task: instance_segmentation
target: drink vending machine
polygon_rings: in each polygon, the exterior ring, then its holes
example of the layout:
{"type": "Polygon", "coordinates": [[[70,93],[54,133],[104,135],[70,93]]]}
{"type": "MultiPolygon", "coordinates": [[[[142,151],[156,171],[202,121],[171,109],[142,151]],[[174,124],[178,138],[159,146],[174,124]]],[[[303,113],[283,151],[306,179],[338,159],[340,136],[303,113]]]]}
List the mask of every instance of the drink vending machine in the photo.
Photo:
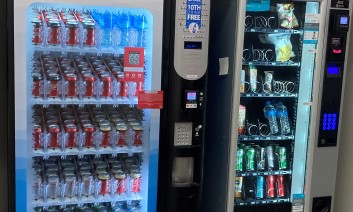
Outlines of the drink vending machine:
{"type": "Polygon", "coordinates": [[[15,115],[16,181],[16,211],[156,211],[156,205],[159,132],[159,110],[150,110],[162,107],[160,87],[161,75],[161,47],[163,20],[163,1],[152,0],[148,1],[109,1],[100,2],[89,0],[87,1],[14,1],[14,10],[15,115]]]}
{"type": "Polygon", "coordinates": [[[208,84],[206,107],[207,107],[205,133],[203,186],[203,211],[216,211],[219,206],[225,211],[332,211],[338,150],[337,141],[340,117],[340,105],[345,66],[346,46],[348,41],[347,34],[349,27],[350,12],[347,1],[294,1],[270,0],[260,1],[252,0],[232,2],[225,0],[212,3],[208,84]],[[223,195],[228,198],[218,198],[223,195]]]}

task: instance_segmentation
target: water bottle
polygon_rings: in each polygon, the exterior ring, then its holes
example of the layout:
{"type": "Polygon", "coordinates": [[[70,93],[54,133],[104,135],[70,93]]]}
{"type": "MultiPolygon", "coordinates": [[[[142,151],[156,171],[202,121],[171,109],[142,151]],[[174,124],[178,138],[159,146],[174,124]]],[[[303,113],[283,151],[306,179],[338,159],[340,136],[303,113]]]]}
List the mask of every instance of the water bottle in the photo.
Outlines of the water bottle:
{"type": "Polygon", "coordinates": [[[107,12],[106,11],[103,15],[104,24],[102,26],[101,24],[103,36],[103,45],[101,45],[105,48],[107,48],[111,47],[111,38],[112,22],[112,18],[113,18],[111,13],[107,12]]]}
{"type": "Polygon", "coordinates": [[[145,47],[146,49],[146,44],[147,40],[146,39],[147,21],[145,16],[143,15],[139,16],[135,16],[134,19],[134,27],[137,29],[138,33],[138,37],[137,46],[141,47],[145,47]]]}
{"type": "Polygon", "coordinates": [[[276,108],[276,115],[279,121],[280,125],[281,133],[282,135],[286,135],[286,134],[290,133],[290,127],[288,119],[288,114],[286,106],[284,106],[282,102],[278,102],[278,104],[276,108]]]}
{"type": "Polygon", "coordinates": [[[272,105],[271,105],[270,101],[267,101],[265,106],[263,110],[265,118],[267,118],[269,122],[269,127],[272,135],[273,134],[277,134],[278,132],[278,126],[276,118],[276,110],[274,106],[272,105]]]}
{"type": "Polygon", "coordinates": [[[121,13],[118,15],[117,22],[117,26],[121,33],[121,37],[120,46],[123,48],[129,46],[129,30],[131,25],[130,16],[130,15],[125,13],[121,13]]]}

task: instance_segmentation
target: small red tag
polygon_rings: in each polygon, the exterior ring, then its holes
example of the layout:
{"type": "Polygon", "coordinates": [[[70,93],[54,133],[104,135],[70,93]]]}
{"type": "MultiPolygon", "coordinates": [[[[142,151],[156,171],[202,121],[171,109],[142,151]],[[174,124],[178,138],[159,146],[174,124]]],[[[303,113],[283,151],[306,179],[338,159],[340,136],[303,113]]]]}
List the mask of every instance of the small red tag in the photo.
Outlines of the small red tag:
{"type": "Polygon", "coordinates": [[[138,96],[138,108],[141,109],[163,109],[163,100],[164,92],[162,91],[139,91],[138,96]]]}

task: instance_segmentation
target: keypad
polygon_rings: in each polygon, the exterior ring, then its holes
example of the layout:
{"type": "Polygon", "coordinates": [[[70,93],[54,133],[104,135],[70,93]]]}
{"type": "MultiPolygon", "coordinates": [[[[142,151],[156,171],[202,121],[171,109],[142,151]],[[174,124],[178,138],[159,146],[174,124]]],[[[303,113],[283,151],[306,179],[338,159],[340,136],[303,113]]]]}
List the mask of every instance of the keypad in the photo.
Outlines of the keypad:
{"type": "Polygon", "coordinates": [[[322,126],[322,130],[325,131],[333,131],[337,130],[338,124],[337,120],[338,116],[337,113],[324,113],[323,117],[322,126]]]}
{"type": "Polygon", "coordinates": [[[177,122],[176,124],[175,122],[174,139],[174,144],[175,146],[192,145],[192,122],[177,122]]]}

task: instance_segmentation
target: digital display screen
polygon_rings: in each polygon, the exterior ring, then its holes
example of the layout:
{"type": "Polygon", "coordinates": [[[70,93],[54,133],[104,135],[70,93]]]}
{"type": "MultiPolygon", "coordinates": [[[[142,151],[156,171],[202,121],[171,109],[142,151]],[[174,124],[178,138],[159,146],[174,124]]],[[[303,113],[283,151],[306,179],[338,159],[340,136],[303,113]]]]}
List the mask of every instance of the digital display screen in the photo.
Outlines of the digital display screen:
{"type": "Polygon", "coordinates": [[[348,17],[344,16],[342,17],[340,17],[340,24],[343,25],[347,25],[348,23],[348,17]]]}
{"type": "Polygon", "coordinates": [[[340,74],[340,70],[338,66],[328,66],[327,70],[327,74],[330,75],[339,75],[340,74]]]}
{"type": "Polygon", "coordinates": [[[187,92],[187,100],[190,101],[195,101],[196,100],[196,96],[197,96],[196,92],[187,92]]]}
{"type": "Polygon", "coordinates": [[[202,49],[202,42],[197,42],[185,41],[184,44],[184,49],[202,49]]]}

